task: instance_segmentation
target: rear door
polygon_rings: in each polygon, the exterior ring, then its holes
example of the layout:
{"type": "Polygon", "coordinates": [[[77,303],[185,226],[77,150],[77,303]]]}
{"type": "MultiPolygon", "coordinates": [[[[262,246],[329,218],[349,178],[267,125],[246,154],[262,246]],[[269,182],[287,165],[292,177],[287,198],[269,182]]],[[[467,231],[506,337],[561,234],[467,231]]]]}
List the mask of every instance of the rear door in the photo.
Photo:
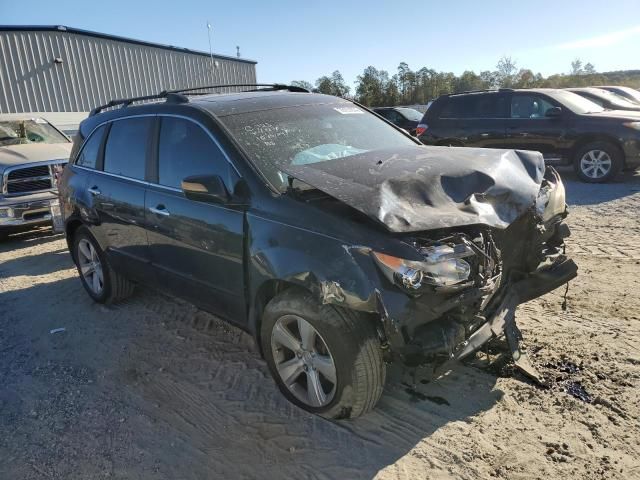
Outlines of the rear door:
{"type": "Polygon", "coordinates": [[[243,252],[244,213],[243,209],[217,204],[194,201],[186,198],[181,189],[181,180],[192,175],[220,175],[231,193],[239,177],[215,139],[198,123],[183,117],[161,116],[157,152],[157,171],[148,191],[146,201],[147,214],[150,222],[149,239],[152,265],[161,284],[170,291],[206,309],[235,322],[245,318],[243,252]]]}
{"type": "Polygon", "coordinates": [[[505,148],[532,150],[541,152],[546,160],[559,160],[562,156],[568,145],[567,135],[568,113],[565,109],[560,117],[546,117],[546,111],[554,107],[562,107],[559,103],[546,95],[528,92],[514,92],[510,99],[510,117],[507,121],[507,136],[505,144],[505,148]]]}
{"type": "Polygon", "coordinates": [[[154,116],[143,116],[118,119],[109,124],[103,155],[99,160],[99,165],[87,182],[88,191],[92,200],[92,212],[95,217],[95,226],[91,229],[109,256],[115,268],[128,275],[145,281],[149,279],[150,268],[145,216],[146,168],[154,116]]]}

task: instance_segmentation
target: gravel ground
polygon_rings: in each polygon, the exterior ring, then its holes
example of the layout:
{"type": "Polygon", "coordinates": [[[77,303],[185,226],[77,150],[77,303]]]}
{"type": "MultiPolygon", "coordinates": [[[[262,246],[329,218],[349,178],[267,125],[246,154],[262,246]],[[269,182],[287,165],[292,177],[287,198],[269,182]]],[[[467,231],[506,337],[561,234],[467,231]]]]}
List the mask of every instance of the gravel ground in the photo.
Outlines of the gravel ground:
{"type": "Polygon", "coordinates": [[[500,345],[493,348],[489,367],[486,356],[479,356],[471,365],[460,365],[443,379],[407,390],[401,372],[394,372],[376,411],[358,420],[333,423],[308,414],[289,404],[278,392],[250,336],[189,305],[144,288],[125,303],[107,308],[93,303],[82,288],[62,237],[43,232],[28,233],[0,245],[0,479],[67,479],[336,478],[525,479],[538,478],[623,479],[640,478],[640,348],[640,301],[638,294],[640,283],[640,176],[627,175],[614,185],[583,185],[566,173],[571,214],[569,222],[573,232],[568,250],[580,266],[579,276],[569,287],[566,311],[562,307],[564,288],[520,307],[517,316],[532,358],[553,383],[548,390],[534,386],[501,362],[500,345]]]}

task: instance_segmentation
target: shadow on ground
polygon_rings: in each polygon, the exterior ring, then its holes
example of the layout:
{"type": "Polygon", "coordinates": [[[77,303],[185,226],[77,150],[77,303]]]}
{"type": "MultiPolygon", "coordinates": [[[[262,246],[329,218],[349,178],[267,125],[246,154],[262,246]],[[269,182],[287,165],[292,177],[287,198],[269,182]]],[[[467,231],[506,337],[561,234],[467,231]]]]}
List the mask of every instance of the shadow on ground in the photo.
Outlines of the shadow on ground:
{"type": "Polygon", "coordinates": [[[566,187],[567,202],[570,206],[574,205],[579,206],[589,206],[619,199],[640,192],[640,171],[632,172],[625,172],[617,177],[614,181],[602,184],[592,184],[581,182],[571,168],[558,168],[566,187]]]}
{"type": "MultiPolygon", "coordinates": [[[[34,284],[30,282],[0,294],[0,449],[0,478],[88,478],[96,476],[174,478],[369,478],[409,453],[417,445],[451,422],[466,421],[492,408],[503,394],[495,388],[495,377],[461,366],[439,382],[419,385],[420,394],[408,393],[397,377],[391,378],[376,411],[354,421],[330,422],[296,408],[281,396],[248,335],[184,303],[144,288],[125,304],[106,308],[91,302],[74,271],[66,278],[34,284]],[[66,331],[51,335],[50,330],[62,327],[66,331]]],[[[11,259],[4,271],[16,276],[22,271],[40,274],[73,266],[69,257],[60,254],[65,242],[59,237],[31,238],[40,252],[11,259]]],[[[438,459],[432,460],[433,472],[440,472],[438,459]]]]}

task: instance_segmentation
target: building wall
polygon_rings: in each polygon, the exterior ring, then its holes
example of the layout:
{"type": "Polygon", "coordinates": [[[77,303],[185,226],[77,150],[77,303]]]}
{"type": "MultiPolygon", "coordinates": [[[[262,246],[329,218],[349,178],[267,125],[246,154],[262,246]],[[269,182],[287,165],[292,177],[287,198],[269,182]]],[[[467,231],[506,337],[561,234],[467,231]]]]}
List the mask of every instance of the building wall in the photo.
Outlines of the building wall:
{"type": "Polygon", "coordinates": [[[166,89],[216,84],[241,83],[256,83],[255,62],[236,60],[231,57],[210,56],[192,52],[182,52],[177,49],[165,48],[59,30],[0,30],[0,113],[23,112],[50,112],[89,111],[94,107],[114,99],[153,94],[166,89]],[[62,63],[55,63],[56,58],[62,59],[62,63]]]}

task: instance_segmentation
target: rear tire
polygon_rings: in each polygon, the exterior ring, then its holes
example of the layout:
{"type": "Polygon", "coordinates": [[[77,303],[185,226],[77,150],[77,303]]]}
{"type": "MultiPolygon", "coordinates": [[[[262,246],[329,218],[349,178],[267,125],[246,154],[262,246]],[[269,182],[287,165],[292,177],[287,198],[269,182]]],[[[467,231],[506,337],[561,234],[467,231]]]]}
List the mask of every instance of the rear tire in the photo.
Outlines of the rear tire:
{"type": "Polygon", "coordinates": [[[623,165],[623,155],[621,151],[615,144],[605,141],[596,141],[579,148],[574,157],[573,164],[574,169],[581,181],[589,183],[604,183],[613,179],[621,172],[623,165]]]}
{"type": "Polygon", "coordinates": [[[98,303],[108,304],[120,301],[130,296],[134,289],[134,284],[112,268],[106,256],[95,239],[86,227],[82,226],[75,231],[72,242],[73,248],[73,255],[83,286],[91,298],[98,303]]]}
{"type": "Polygon", "coordinates": [[[386,371],[379,339],[373,323],[358,312],[318,303],[310,293],[291,288],[274,298],[265,307],[261,329],[261,347],[270,370],[279,388],[286,398],[298,406],[310,412],[330,419],[355,418],[369,411],[375,406],[383,391],[386,371]],[[304,337],[314,339],[304,344],[304,337]]]}

